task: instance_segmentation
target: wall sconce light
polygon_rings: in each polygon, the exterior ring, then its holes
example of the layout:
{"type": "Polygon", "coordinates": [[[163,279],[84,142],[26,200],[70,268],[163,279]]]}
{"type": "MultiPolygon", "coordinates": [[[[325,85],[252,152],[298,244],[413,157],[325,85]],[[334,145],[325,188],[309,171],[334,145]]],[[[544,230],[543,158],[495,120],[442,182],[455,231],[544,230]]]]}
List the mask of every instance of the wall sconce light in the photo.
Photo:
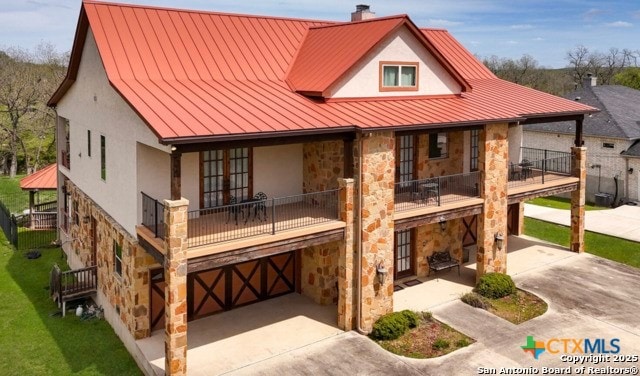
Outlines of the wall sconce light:
{"type": "Polygon", "coordinates": [[[502,250],[504,242],[504,238],[502,233],[496,233],[494,238],[495,242],[496,245],[499,250],[502,250]]]}
{"type": "Polygon", "coordinates": [[[633,168],[629,168],[628,171],[629,174],[632,174],[634,170],[633,168]]]}
{"type": "Polygon", "coordinates": [[[388,271],[384,265],[382,261],[377,264],[376,269],[376,274],[381,285],[384,285],[384,282],[388,273],[388,271]]]}
{"type": "Polygon", "coordinates": [[[447,224],[446,220],[445,220],[444,216],[440,216],[439,219],[439,223],[440,227],[443,232],[446,230],[447,224]]]}
{"type": "Polygon", "coordinates": [[[85,223],[86,224],[87,222],[88,224],[90,220],[90,216],[89,215],[85,215],[87,216],[84,216],[82,220],[84,224],[85,223]]]}

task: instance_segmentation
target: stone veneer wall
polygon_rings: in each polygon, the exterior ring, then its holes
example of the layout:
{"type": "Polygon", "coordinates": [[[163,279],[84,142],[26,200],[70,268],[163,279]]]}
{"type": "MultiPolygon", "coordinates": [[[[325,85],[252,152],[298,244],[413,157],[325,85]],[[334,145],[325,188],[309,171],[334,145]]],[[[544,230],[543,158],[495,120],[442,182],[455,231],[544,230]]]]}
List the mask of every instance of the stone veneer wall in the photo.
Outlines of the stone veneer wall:
{"type": "Polygon", "coordinates": [[[418,153],[416,169],[417,173],[417,179],[423,179],[440,176],[458,174],[463,172],[464,146],[464,131],[458,131],[454,132],[448,132],[448,156],[445,158],[429,159],[429,134],[422,134],[418,136],[418,153]]]}
{"type": "Polygon", "coordinates": [[[352,330],[355,326],[354,324],[355,316],[355,296],[357,295],[355,289],[356,282],[355,273],[356,273],[354,260],[356,256],[354,245],[356,244],[355,239],[357,232],[355,225],[355,208],[354,196],[355,186],[354,179],[349,178],[347,179],[338,179],[338,183],[340,188],[339,197],[339,206],[340,218],[346,225],[344,235],[344,241],[339,242],[338,277],[338,327],[346,331],[352,330]]]}
{"type": "Polygon", "coordinates": [[[393,132],[373,132],[362,138],[362,149],[357,149],[362,159],[362,206],[361,213],[362,227],[361,231],[362,241],[362,257],[360,261],[361,273],[361,328],[367,331],[371,330],[373,323],[381,316],[393,310],[393,277],[394,254],[393,250],[394,236],[394,223],[393,219],[394,209],[395,153],[395,140],[393,132]],[[382,287],[376,275],[376,267],[377,263],[383,263],[389,273],[382,287]]]}
{"type": "Polygon", "coordinates": [[[103,210],[71,182],[67,180],[67,190],[71,195],[72,201],[78,203],[78,213],[79,223],[70,223],[70,238],[79,240],[72,241],[72,251],[82,260],[85,266],[89,266],[92,251],[91,218],[95,218],[97,222],[97,261],[98,283],[100,291],[109,300],[98,304],[110,304],[117,313],[119,310],[119,317],[135,340],[150,336],[149,309],[149,268],[158,267],[158,263],[139,246],[137,240],[130,235],[103,210]],[[114,271],[113,240],[122,246],[122,275],[118,276],[114,271]]]}
{"type": "Polygon", "coordinates": [[[581,253],[584,252],[585,220],[586,181],[586,173],[587,151],[586,147],[572,147],[572,176],[579,177],[578,188],[571,192],[571,225],[570,248],[572,251],[581,253]]]}
{"type": "Polygon", "coordinates": [[[447,226],[444,232],[441,229],[439,223],[434,223],[421,226],[415,228],[415,238],[416,242],[415,246],[416,258],[416,275],[420,277],[426,276],[429,270],[427,257],[437,251],[449,250],[452,257],[460,261],[462,260],[462,218],[458,218],[447,221],[447,226]]]}
{"type": "Polygon", "coordinates": [[[301,252],[301,293],[311,298],[318,304],[325,305],[337,303],[338,295],[337,285],[339,266],[338,262],[340,242],[333,242],[305,248],[301,252]]]}
{"type": "Polygon", "coordinates": [[[504,123],[497,124],[487,124],[480,133],[479,152],[479,170],[483,172],[484,178],[481,183],[481,196],[484,200],[483,213],[478,216],[477,248],[477,278],[486,273],[493,272],[506,273],[507,249],[508,238],[507,229],[507,209],[508,151],[508,124],[504,123]],[[503,246],[500,251],[495,244],[495,237],[496,233],[502,233],[504,240],[503,246]]]}
{"type": "Polygon", "coordinates": [[[321,191],[338,188],[337,178],[343,177],[344,173],[344,142],[340,140],[328,141],[306,143],[303,146],[303,191],[304,193],[321,191]]]}

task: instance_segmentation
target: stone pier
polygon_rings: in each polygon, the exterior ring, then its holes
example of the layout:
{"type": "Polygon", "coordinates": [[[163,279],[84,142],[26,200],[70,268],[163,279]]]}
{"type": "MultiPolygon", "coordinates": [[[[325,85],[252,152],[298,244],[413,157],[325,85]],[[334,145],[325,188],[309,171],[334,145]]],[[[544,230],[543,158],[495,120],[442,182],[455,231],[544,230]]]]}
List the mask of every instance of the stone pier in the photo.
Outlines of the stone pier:
{"type": "Polygon", "coordinates": [[[585,214],[586,180],[586,162],[587,156],[585,147],[572,147],[572,176],[579,178],[578,189],[571,192],[571,228],[570,249],[575,252],[579,253],[584,252],[584,238],[585,230],[584,228],[585,214]]]}
{"type": "Polygon", "coordinates": [[[483,274],[492,272],[507,273],[507,214],[508,210],[507,197],[508,167],[508,123],[502,123],[498,124],[488,124],[480,134],[479,151],[479,169],[484,174],[481,184],[481,196],[484,200],[483,213],[478,216],[477,252],[477,279],[483,274]],[[503,246],[499,250],[495,237],[500,234],[503,238],[503,246]]]}
{"type": "Polygon", "coordinates": [[[165,292],[165,375],[187,375],[187,369],[187,231],[187,213],[189,201],[183,198],[179,200],[164,200],[165,210],[164,216],[165,222],[165,279],[166,283],[165,292]]]}
{"type": "Polygon", "coordinates": [[[338,327],[346,331],[354,329],[354,320],[355,316],[354,303],[355,292],[354,243],[355,232],[354,225],[354,179],[341,179],[337,179],[340,191],[339,196],[339,201],[340,219],[346,223],[345,233],[345,237],[344,241],[340,243],[338,264],[339,268],[338,277],[338,327]]]}

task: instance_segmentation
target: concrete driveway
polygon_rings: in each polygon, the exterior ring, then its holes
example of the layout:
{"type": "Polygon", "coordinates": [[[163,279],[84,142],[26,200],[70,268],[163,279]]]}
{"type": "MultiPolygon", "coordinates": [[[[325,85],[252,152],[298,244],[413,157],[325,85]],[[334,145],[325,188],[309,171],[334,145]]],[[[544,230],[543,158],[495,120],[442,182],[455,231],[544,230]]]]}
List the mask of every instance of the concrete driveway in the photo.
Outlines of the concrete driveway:
{"type": "MultiPolygon", "coordinates": [[[[578,367],[562,362],[559,354],[542,353],[538,361],[521,349],[530,335],[537,341],[546,341],[553,338],[565,339],[602,339],[607,345],[605,350],[612,350],[609,340],[619,339],[620,354],[640,356],[640,270],[586,254],[569,257],[515,276],[514,280],[519,287],[534,292],[549,303],[548,313],[520,325],[511,324],[482,310],[472,308],[456,300],[436,307],[432,311],[438,319],[475,338],[477,342],[466,348],[437,359],[419,360],[398,357],[383,350],[368,339],[353,332],[338,335],[233,372],[234,375],[346,375],[478,375],[481,368],[500,372],[501,367],[533,367],[542,373],[542,367],[571,367],[574,375],[578,367]]],[[[588,367],[635,367],[636,373],[640,364],[636,361],[625,363],[584,363],[588,367]]]]}

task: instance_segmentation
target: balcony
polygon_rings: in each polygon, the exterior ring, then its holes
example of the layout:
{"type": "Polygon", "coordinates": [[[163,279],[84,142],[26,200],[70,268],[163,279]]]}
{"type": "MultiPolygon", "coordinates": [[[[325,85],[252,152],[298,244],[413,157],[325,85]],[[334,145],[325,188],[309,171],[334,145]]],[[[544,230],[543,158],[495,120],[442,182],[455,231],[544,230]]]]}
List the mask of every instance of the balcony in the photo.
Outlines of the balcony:
{"type": "Polygon", "coordinates": [[[572,176],[572,158],[571,153],[523,147],[521,150],[522,157],[519,163],[509,163],[508,184],[509,201],[532,198],[547,195],[571,191],[578,182],[578,178],[572,176]]]}
{"type": "MultiPolygon", "coordinates": [[[[327,191],[284,197],[261,199],[250,199],[240,203],[190,211],[188,213],[188,246],[192,248],[272,235],[278,235],[290,230],[303,229],[328,223],[340,221],[338,205],[338,190],[327,191]]],[[[164,207],[162,203],[146,194],[142,193],[142,199],[143,213],[142,224],[146,230],[152,233],[155,238],[164,239],[164,207]]]]}
{"type": "Polygon", "coordinates": [[[401,182],[395,184],[395,208],[396,212],[401,212],[432,207],[436,208],[475,199],[480,197],[479,189],[480,177],[480,172],[474,172],[452,175],[409,181],[401,182]]]}
{"type": "Polygon", "coordinates": [[[65,150],[61,150],[60,164],[68,169],[70,169],[70,155],[69,151],[65,150]]]}

